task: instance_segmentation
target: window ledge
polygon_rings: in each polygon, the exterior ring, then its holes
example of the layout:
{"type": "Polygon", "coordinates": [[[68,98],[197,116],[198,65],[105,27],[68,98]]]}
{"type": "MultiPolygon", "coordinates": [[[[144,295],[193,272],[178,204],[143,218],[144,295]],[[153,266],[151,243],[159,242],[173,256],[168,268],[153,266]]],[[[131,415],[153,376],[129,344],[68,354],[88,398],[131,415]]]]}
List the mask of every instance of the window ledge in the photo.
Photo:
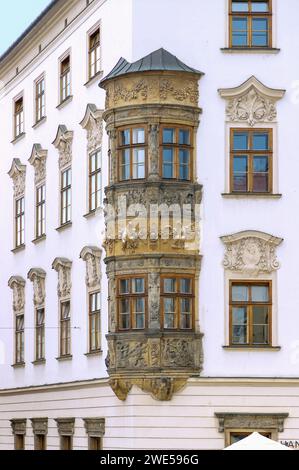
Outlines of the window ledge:
{"type": "Polygon", "coordinates": [[[232,192],[234,193],[222,193],[222,197],[229,198],[267,198],[278,199],[282,197],[282,194],[278,193],[251,193],[247,192],[241,193],[243,192],[238,193],[232,192]]]}
{"type": "Polygon", "coordinates": [[[100,348],[100,350],[92,351],[89,352],[84,354],[86,357],[98,356],[102,354],[103,352],[100,348]]]}
{"type": "Polygon", "coordinates": [[[15,144],[24,138],[26,134],[25,132],[24,132],[20,134],[11,141],[11,144],[15,144]]]}
{"type": "Polygon", "coordinates": [[[57,109],[61,109],[65,106],[70,102],[73,100],[73,95],[70,95],[70,96],[66,98],[66,99],[59,103],[59,105],[55,108],[57,109]]]}
{"type": "Polygon", "coordinates": [[[16,368],[25,368],[25,362],[21,362],[23,363],[16,363],[11,365],[11,367],[16,368]]]}
{"type": "Polygon", "coordinates": [[[97,209],[89,211],[89,212],[83,215],[84,218],[88,218],[96,216],[99,212],[102,213],[104,209],[103,208],[102,206],[98,207],[97,209]]]}
{"type": "Polygon", "coordinates": [[[22,245],[21,245],[17,247],[12,250],[10,251],[15,254],[24,250],[25,250],[26,245],[24,244],[22,245]]]}
{"type": "Polygon", "coordinates": [[[41,360],[36,360],[31,363],[34,365],[43,365],[47,362],[46,361],[45,359],[39,359],[41,360]]]}
{"type": "Polygon", "coordinates": [[[233,346],[229,345],[231,346],[222,346],[224,350],[229,350],[234,351],[232,350],[241,351],[256,351],[258,352],[263,351],[267,351],[271,352],[280,351],[282,347],[278,346],[238,346],[240,345],[233,346]]]}
{"type": "Polygon", "coordinates": [[[64,356],[60,356],[55,359],[60,362],[67,361],[68,361],[72,360],[73,356],[71,355],[68,355],[64,356]]]}
{"type": "Polygon", "coordinates": [[[46,122],[47,118],[45,115],[43,118],[42,118],[33,125],[32,128],[35,129],[37,128],[45,122],[46,122]]]}
{"type": "Polygon", "coordinates": [[[276,54],[280,52],[280,48],[272,48],[268,47],[264,48],[252,47],[229,47],[225,48],[221,48],[220,50],[225,53],[261,53],[276,54]]]}
{"type": "Polygon", "coordinates": [[[41,236],[36,238],[33,240],[32,241],[33,244],[37,244],[45,240],[46,239],[46,235],[45,234],[41,236]]]}
{"type": "Polygon", "coordinates": [[[61,232],[59,231],[63,231],[63,230],[68,228],[72,226],[72,222],[68,222],[62,225],[57,228],[56,227],[56,231],[61,232]]]}
{"type": "Polygon", "coordinates": [[[96,74],[85,83],[84,86],[88,87],[90,86],[98,80],[103,77],[103,71],[98,71],[100,72],[96,72],[98,73],[96,74]]]}

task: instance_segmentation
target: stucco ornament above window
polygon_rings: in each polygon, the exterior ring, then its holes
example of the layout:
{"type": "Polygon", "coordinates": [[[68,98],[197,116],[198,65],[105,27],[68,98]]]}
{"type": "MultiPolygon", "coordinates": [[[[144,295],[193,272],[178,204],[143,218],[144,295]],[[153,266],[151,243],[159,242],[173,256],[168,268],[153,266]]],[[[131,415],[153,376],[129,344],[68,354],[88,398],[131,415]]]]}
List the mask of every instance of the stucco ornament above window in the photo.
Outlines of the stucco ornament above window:
{"type": "Polygon", "coordinates": [[[45,285],[46,272],[42,269],[38,268],[32,268],[28,273],[27,278],[33,283],[33,287],[34,297],[33,296],[34,305],[38,307],[44,305],[46,296],[45,285]]]}
{"type": "Polygon", "coordinates": [[[25,303],[25,286],[26,282],[22,277],[18,276],[13,276],[9,279],[8,283],[8,286],[12,289],[13,293],[13,309],[16,314],[22,313],[24,311],[25,303]]]}
{"type": "Polygon", "coordinates": [[[80,124],[87,132],[87,149],[89,153],[93,152],[101,148],[102,143],[103,129],[103,119],[102,121],[103,110],[98,109],[95,104],[88,104],[86,110],[85,115],[83,119],[80,124]]]}
{"type": "Polygon", "coordinates": [[[71,293],[71,273],[72,261],[65,258],[56,258],[53,263],[52,267],[58,274],[58,282],[57,289],[59,298],[69,298],[71,293]]]}
{"type": "Polygon", "coordinates": [[[236,122],[243,123],[250,126],[254,126],[257,123],[264,123],[275,122],[277,117],[276,102],[284,96],[286,90],[269,88],[260,82],[256,77],[252,76],[245,82],[239,86],[234,88],[220,89],[218,90],[221,97],[227,100],[226,113],[228,123],[229,122],[236,122]]]}
{"type": "Polygon", "coordinates": [[[96,287],[100,288],[101,280],[101,268],[100,263],[102,255],[102,250],[96,247],[84,247],[80,254],[80,258],[86,262],[86,283],[87,287],[92,288],[96,288],[96,287]]]}
{"type": "Polygon", "coordinates": [[[27,161],[34,167],[35,173],[35,184],[38,184],[46,179],[46,163],[48,152],[47,150],[44,150],[40,144],[34,144],[33,146],[31,155],[29,160],[27,161]]]}
{"type": "Polygon", "coordinates": [[[13,160],[11,168],[8,174],[13,181],[14,189],[14,197],[16,198],[20,197],[24,194],[25,190],[26,172],[26,165],[23,165],[19,159],[15,158],[13,160]]]}
{"type": "Polygon", "coordinates": [[[60,169],[72,163],[72,149],[73,135],[73,131],[68,130],[65,125],[59,125],[56,137],[53,144],[57,149],[59,153],[59,165],[60,169]]]}
{"type": "Polygon", "coordinates": [[[280,265],[276,256],[276,248],[282,243],[283,239],[258,231],[245,231],[230,235],[221,237],[222,242],[225,244],[226,250],[223,263],[225,269],[235,272],[246,273],[253,276],[263,273],[270,273],[280,268],[280,265]]]}

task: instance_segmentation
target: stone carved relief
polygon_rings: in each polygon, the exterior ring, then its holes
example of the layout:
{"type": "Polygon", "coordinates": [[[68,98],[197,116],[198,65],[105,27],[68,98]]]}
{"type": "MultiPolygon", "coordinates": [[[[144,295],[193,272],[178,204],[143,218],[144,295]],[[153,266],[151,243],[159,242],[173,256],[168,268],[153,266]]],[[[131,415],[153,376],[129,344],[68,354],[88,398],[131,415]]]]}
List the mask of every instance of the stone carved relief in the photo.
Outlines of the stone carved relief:
{"type": "Polygon", "coordinates": [[[103,437],[105,434],[105,419],[103,418],[85,418],[84,421],[85,430],[89,437],[103,437]]]}
{"type": "Polygon", "coordinates": [[[150,327],[154,328],[158,328],[159,330],[160,324],[160,277],[159,273],[155,272],[151,272],[148,276],[148,283],[149,300],[148,302],[150,327]]]}
{"type": "Polygon", "coordinates": [[[215,415],[218,419],[219,423],[219,432],[223,432],[227,429],[254,429],[252,430],[261,429],[273,429],[279,432],[284,432],[284,421],[290,415],[287,413],[215,413],[215,415]]]}
{"type": "Polygon", "coordinates": [[[32,418],[31,421],[33,432],[36,435],[47,435],[48,433],[48,418],[32,418]]]}
{"type": "Polygon", "coordinates": [[[13,309],[15,314],[19,314],[23,312],[24,312],[25,302],[25,286],[26,282],[25,281],[22,277],[18,276],[14,276],[10,278],[8,282],[8,286],[12,289],[13,293],[13,309]]]}
{"type": "Polygon", "coordinates": [[[169,95],[173,97],[177,102],[183,102],[188,100],[195,105],[199,104],[198,103],[199,97],[198,85],[196,81],[191,80],[186,83],[184,87],[178,88],[172,80],[162,79],[160,83],[160,96],[161,100],[167,100],[169,95]]]}
{"type": "Polygon", "coordinates": [[[113,99],[115,105],[120,101],[129,102],[139,99],[146,100],[148,95],[148,84],[145,80],[141,79],[136,83],[132,86],[127,88],[121,82],[115,85],[113,99]]]}
{"type": "Polygon", "coordinates": [[[252,276],[262,273],[270,273],[280,268],[280,266],[276,256],[276,247],[280,245],[282,239],[261,232],[247,231],[228,236],[222,237],[221,238],[226,247],[225,257],[223,263],[225,269],[236,272],[247,273],[252,276]]]}
{"type": "Polygon", "coordinates": [[[28,273],[28,278],[33,284],[34,298],[33,296],[34,304],[37,307],[43,306],[45,302],[45,298],[46,294],[45,289],[45,284],[46,272],[42,269],[36,268],[32,268],[28,273]]]}
{"type": "Polygon", "coordinates": [[[31,156],[29,160],[28,160],[30,164],[34,167],[35,173],[35,183],[36,185],[46,180],[46,163],[47,159],[48,151],[43,149],[42,148],[40,144],[34,144],[32,150],[31,156]]]}
{"type": "Polygon", "coordinates": [[[147,365],[147,343],[138,342],[132,341],[126,342],[120,341],[116,341],[116,361],[117,367],[121,368],[134,369],[144,369],[147,365]]]}
{"type": "Polygon", "coordinates": [[[68,131],[65,125],[59,125],[56,137],[53,144],[59,153],[59,168],[61,169],[65,167],[70,164],[71,164],[72,160],[72,149],[73,135],[73,131],[68,131]]]}
{"type": "Polygon", "coordinates": [[[26,172],[26,165],[23,165],[19,159],[15,158],[13,160],[11,168],[8,174],[13,181],[14,189],[14,197],[17,198],[23,196],[25,192],[26,172]]]}
{"type": "Polygon", "coordinates": [[[116,322],[117,324],[116,313],[117,309],[116,308],[116,281],[114,277],[109,278],[109,284],[108,289],[109,295],[108,299],[109,305],[109,328],[110,332],[112,332],[116,331],[116,322]]]}
{"type": "Polygon", "coordinates": [[[94,104],[88,104],[86,110],[85,115],[83,119],[80,124],[87,132],[87,149],[88,153],[91,153],[102,147],[101,146],[102,144],[103,130],[103,119],[102,121],[103,110],[98,109],[94,104]]]}
{"type": "Polygon", "coordinates": [[[180,339],[166,339],[163,344],[163,366],[182,367],[194,367],[194,355],[193,342],[190,342],[190,340],[180,339]]]}
{"type": "Polygon", "coordinates": [[[26,433],[26,426],[27,420],[25,419],[13,419],[11,420],[10,420],[12,431],[14,435],[18,434],[19,435],[25,435],[26,433]]]}
{"type": "Polygon", "coordinates": [[[72,261],[65,258],[56,258],[53,263],[52,267],[58,274],[58,281],[57,290],[59,298],[69,298],[71,294],[71,273],[72,261]]]}
{"type": "Polygon", "coordinates": [[[64,436],[71,436],[74,434],[75,422],[75,418],[58,418],[60,419],[55,419],[57,426],[59,435],[64,436]]]}
{"type": "Polygon", "coordinates": [[[86,262],[86,284],[88,288],[99,288],[100,290],[101,284],[101,267],[100,263],[102,255],[102,249],[95,247],[84,247],[80,254],[81,259],[86,262]]]}
{"type": "Polygon", "coordinates": [[[119,378],[117,379],[113,378],[109,380],[109,384],[111,388],[120,401],[125,401],[128,395],[132,388],[133,384],[131,380],[126,380],[125,378],[121,379],[119,378]]]}
{"type": "Polygon", "coordinates": [[[140,379],[136,378],[132,378],[128,379],[124,378],[113,378],[109,380],[109,384],[115,394],[121,401],[125,401],[134,384],[143,391],[149,393],[155,399],[161,401],[170,401],[175,393],[181,390],[187,384],[188,377],[178,377],[158,376],[156,377],[152,377],[140,379]]]}
{"type": "Polygon", "coordinates": [[[254,77],[251,78],[238,87],[229,89],[219,89],[220,96],[227,100],[226,114],[228,122],[241,122],[253,126],[257,123],[275,122],[277,115],[276,106],[276,102],[284,96],[285,91],[283,90],[272,89],[265,86],[254,77]]]}
{"type": "Polygon", "coordinates": [[[148,147],[150,167],[150,174],[149,179],[158,179],[159,177],[159,125],[156,123],[151,123],[149,126],[148,143],[148,147]]]}

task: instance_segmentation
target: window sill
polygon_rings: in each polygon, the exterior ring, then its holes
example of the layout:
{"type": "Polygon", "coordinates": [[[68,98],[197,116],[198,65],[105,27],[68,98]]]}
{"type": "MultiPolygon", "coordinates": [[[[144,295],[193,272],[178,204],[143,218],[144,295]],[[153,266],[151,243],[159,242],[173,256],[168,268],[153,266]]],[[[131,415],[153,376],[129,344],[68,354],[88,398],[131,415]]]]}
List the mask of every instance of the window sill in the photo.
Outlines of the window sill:
{"type": "Polygon", "coordinates": [[[60,362],[67,361],[68,361],[72,360],[73,356],[71,355],[68,355],[64,356],[60,356],[55,359],[60,362]]]}
{"type": "Polygon", "coordinates": [[[227,198],[267,198],[278,199],[282,197],[282,194],[276,193],[254,193],[244,192],[237,193],[234,192],[230,193],[222,193],[222,197],[227,198]]]}
{"type": "Polygon", "coordinates": [[[56,227],[56,231],[60,232],[72,226],[72,222],[68,222],[62,225],[57,228],[56,227]]]}
{"type": "Polygon", "coordinates": [[[32,241],[33,244],[38,244],[46,239],[46,235],[45,234],[41,236],[36,238],[33,240],[32,241]]]}
{"type": "Polygon", "coordinates": [[[89,211],[89,212],[83,215],[83,217],[88,219],[88,218],[96,216],[99,212],[103,212],[103,207],[101,206],[97,208],[97,209],[89,211]]]}
{"type": "Polygon", "coordinates": [[[57,109],[61,109],[65,106],[70,102],[73,100],[73,95],[70,95],[70,96],[65,99],[66,100],[61,101],[57,107],[55,108],[57,109]]]}
{"type": "Polygon", "coordinates": [[[223,349],[228,350],[235,351],[233,350],[240,351],[266,351],[273,352],[280,351],[282,347],[278,346],[238,346],[240,345],[233,346],[229,345],[231,346],[223,346],[222,345],[223,349]]]}
{"type": "Polygon", "coordinates": [[[45,359],[39,359],[41,360],[36,360],[31,363],[34,365],[43,365],[47,362],[46,361],[45,359]]]}
{"type": "Polygon", "coordinates": [[[25,362],[21,363],[12,364],[11,367],[12,367],[16,369],[17,368],[25,368],[25,362]]]}
{"type": "Polygon", "coordinates": [[[25,250],[26,245],[24,244],[22,245],[21,245],[17,247],[12,250],[10,251],[15,254],[24,250],[25,250]]]}
{"type": "Polygon", "coordinates": [[[84,354],[86,357],[98,356],[102,354],[103,352],[100,348],[100,350],[92,351],[89,352],[84,354]]]}
{"type": "Polygon", "coordinates": [[[45,115],[43,118],[42,118],[33,125],[32,128],[35,129],[37,128],[45,122],[46,122],[47,118],[45,115]]]}
{"type": "Polygon", "coordinates": [[[26,134],[25,132],[24,132],[20,134],[11,141],[11,144],[15,144],[24,138],[26,134]]]}
{"type": "Polygon", "coordinates": [[[103,71],[98,71],[100,72],[96,72],[98,73],[96,74],[85,83],[84,86],[88,87],[90,86],[98,80],[103,77],[103,71]]]}
{"type": "Polygon", "coordinates": [[[230,47],[226,48],[221,48],[220,50],[225,53],[261,53],[276,54],[280,52],[280,48],[273,48],[267,47],[263,48],[255,47],[230,47]]]}

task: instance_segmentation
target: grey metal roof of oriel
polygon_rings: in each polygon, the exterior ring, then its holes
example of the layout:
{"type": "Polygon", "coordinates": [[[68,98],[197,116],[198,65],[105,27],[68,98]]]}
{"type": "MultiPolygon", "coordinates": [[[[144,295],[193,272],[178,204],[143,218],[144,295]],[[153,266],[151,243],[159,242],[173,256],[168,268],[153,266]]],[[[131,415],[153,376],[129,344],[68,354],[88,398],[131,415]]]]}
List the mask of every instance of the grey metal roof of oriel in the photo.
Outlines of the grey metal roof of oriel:
{"type": "Polygon", "coordinates": [[[192,73],[200,76],[205,75],[201,72],[188,66],[166,50],[161,48],[130,64],[125,58],[121,57],[118,62],[108,75],[102,79],[99,86],[102,86],[105,81],[121,76],[132,73],[150,71],[174,71],[192,73]]]}

